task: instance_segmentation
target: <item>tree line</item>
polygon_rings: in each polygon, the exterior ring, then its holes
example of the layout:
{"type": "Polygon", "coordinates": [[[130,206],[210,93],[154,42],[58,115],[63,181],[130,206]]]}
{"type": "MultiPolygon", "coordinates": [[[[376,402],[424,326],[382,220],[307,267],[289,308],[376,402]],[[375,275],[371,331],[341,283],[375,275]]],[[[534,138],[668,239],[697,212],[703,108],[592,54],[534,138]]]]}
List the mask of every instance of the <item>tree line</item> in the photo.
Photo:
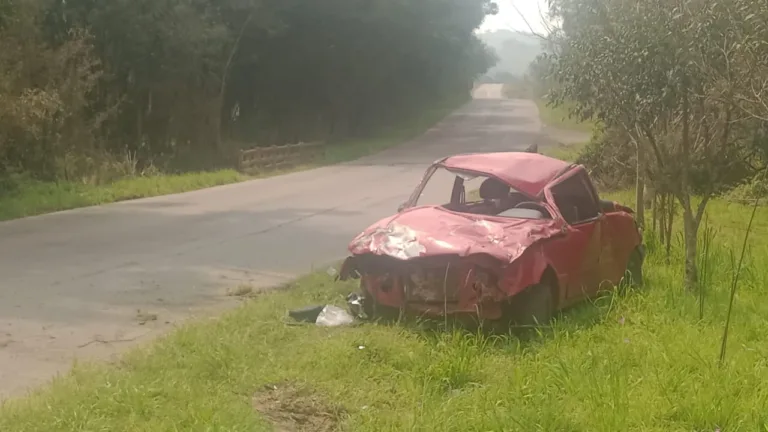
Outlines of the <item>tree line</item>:
{"type": "Polygon", "coordinates": [[[493,56],[474,34],[486,15],[497,10],[491,0],[431,0],[407,1],[373,0],[165,0],[0,0],[0,176],[20,171],[45,180],[104,178],[123,169],[157,164],[169,169],[200,169],[232,163],[233,151],[243,146],[280,144],[312,140],[340,140],[373,134],[428,109],[468,96],[473,80],[495,62],[493,56]]]}
{"type": "Polygon", "coordinates": [[[686,285],[693,290],[697,285],[698,233],[708,202],[713,198],[745,183],[764,181],[768,157],[768,7],[766,3],[747,0],[550,0],[551,14],[557,25],[548,37],[549,53],[538,60],[531,69],[546,83],[549,103],[570,105],[573,114],[581,118],[598,120],[602,127],[601,135],[587,149],[585,156],[597,171],[623,181],[634,180],[638,193],[638,220],[643,223],[644,203],[642,192],[645,186],[652,187],[669,209],[679,208],[682,214],[686,260],[686,285]]]}

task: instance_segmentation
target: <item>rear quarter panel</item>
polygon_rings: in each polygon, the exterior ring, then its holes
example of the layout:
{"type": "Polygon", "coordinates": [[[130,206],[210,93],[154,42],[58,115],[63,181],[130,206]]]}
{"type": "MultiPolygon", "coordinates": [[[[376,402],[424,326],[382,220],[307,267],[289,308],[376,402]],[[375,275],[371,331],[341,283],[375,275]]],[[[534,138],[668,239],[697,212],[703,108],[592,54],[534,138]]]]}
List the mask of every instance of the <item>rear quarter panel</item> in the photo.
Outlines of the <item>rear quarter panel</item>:
{"type": "Polygon", "coordinates": [[[610,281],[616,283],[624,276],[631,253],[642,243],[642,238],[632,214],[620,211],[605,213],[604,234],[605,238],[604,247],[608,249],[606,253],[606,259],[610,260],[603,269],[605,279],[610,281]]]}

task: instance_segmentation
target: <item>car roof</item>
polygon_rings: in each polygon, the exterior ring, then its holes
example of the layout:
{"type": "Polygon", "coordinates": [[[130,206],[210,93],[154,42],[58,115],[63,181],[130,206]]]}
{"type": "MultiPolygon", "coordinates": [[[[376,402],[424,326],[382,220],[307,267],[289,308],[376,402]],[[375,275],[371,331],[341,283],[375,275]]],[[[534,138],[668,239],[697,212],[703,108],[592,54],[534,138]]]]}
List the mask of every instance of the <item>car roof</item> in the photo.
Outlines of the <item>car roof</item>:
{"type": "Polygon", "coordinates": [[[468,171],[481,174],[485,174],[498,178],[517,190],[533,197],[538,196],[548,184],[571,168],[573,164],[536,153],[518,152],[495,152],[493,153],[479,153],[455,155],[444,159],[438,163],[447,169],[452,170],[468,171]]]}

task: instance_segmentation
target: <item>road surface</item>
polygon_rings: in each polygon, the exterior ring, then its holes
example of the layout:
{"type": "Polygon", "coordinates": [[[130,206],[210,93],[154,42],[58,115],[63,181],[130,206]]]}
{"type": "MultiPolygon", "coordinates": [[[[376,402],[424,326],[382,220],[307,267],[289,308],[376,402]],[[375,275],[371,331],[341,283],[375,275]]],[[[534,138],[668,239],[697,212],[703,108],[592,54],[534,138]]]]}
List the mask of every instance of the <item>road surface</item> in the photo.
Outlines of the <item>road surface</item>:
{"type": "Polygon", "coordinates": [[[345,257],[347,242],[372,222],[394,212],[415,187],[428,163],[444,155],[473,151],[523,150],[538,138],[541,128],[536,107],[531,101],[502,99],[499,85],[485,85],[475,90],[475,99],[416,140],[381,153],[349,163],[182,194],[125,202],[0,223],[0,398],[18,395],[68,369],[73,359],[109,359],[134,343],[146,341],[196,314],[231,306],[236,301],[226,296],[226,289],[245,283],[263,290],[345,257]],[[156,314],[157,320],[141,325],[143,314],[156,314]]]}

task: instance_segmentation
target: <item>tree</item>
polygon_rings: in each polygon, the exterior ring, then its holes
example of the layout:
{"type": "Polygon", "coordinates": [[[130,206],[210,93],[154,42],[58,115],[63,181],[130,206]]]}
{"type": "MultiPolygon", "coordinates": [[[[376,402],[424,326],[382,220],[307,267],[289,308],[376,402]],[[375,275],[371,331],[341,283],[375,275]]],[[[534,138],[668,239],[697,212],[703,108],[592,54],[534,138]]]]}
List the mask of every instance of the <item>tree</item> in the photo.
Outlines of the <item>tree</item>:
{"type": "Polygon", "coordinates": [[[745,9],[712,0],[694,0],[672,3],[660,0],[646,0],[631,2],[627,0],[555,0],[551,12],[561,19],[561,27],[554,37],[556,46],[552,74],[558,85],[553,95],[554,102],[573,101],[575,114],[585,118],[598,117],[607,127],[620,127],[637,147],[638,176],[646,175],[657,189],[670,191],[682,207],[685,236],[685,283],[690,290],[697,287],[697,232],[707,204],[712,197],[739,182],[749,173],[744,157],[748,152],[745,143],[734,131],[745,118],[736,114],[737,90],[743,86],[743,77],[734,66],[738,59],[738,47],[742,40],[733,37],[728,16],[746,20],[745,9]]]}
{"type": "MultiPolygon", "coordinates": [[[[23,109],[19,94],[37,94],[47,86],[40,80],[32,82],[16,72],[38,66],[34,59],[46,57],[42,53],[72,53],[71,60],[89,58],[95,65],[89,76],[81,72],[67,88],[83,90],[82,97],[62,102],[68,112],[77,112],[81,130],[98,131],[99,139],[85,140],[98,147],[99,155],[79,144],[81,140],[58,133],[56,146],[71,160],[89,160],[108,171],[126,151],[139,161],[139,165],[156,164],[171,170],[211,168],[228,163],[240,146],[281,144],[303,140],[340,140],[377,133],[425,110],[468,97],[472,82],[492,65],[493,56],[473,33],[487,14],[496,12],[496,4],[488,0],[424,0],[416,2],[395,2],[388,0],[119,0],[101,2],[94,0],[0,0],[0,31],[4,31],[0,74],[13,74],[18,78],[4,80],[8,95],[1,108],[7,120],[23,109]],[[82,29],[88,29],[88,37],[77,37],[80,55],[71,51],[74,35],[84,35],[82,29]],[[23,54],[12,40],[23,42],[23,54]],[[21,28],[28,36],[16,35],[21,28]]],[[[31,164],[31,147],[4,139],[3,167],[15,165],[39,177],[57,177],[50,160],[61,157],[48,151],[35,151],[40,163],[31,164]]]]}

